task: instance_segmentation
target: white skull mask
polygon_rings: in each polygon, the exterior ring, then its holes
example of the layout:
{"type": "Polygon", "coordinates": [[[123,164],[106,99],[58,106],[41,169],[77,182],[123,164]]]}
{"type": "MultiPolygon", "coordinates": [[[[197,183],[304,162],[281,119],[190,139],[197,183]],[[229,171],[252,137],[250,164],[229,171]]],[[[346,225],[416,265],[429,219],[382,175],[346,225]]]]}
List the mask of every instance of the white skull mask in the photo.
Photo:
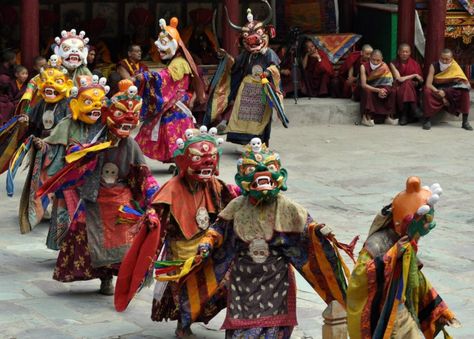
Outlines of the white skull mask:
{"type": "Polygon", "coordinates": [[[262,143],[260,138],[253,138],[252,140],[251,138],[250,144],[253,152],[255,153],[259,153],[261,151],[262,143]]]}
{"type": "Polygon", "coordinates": [[[188,140],[193,137],[194,134],[192,129],[188,129],[185,132],[185,136],[187,141],[188,140]]]}
{"type": "Polygon", "coordinates": [[[71,37],[64,40],[62,42],[59,46],[56,46],[54,51],[57,56],[61,57],[64,67],[71,71],[77,68],[82,65],[87,63],[88,48],[84,45],[84,41],[79,38],[75,38],[71,37]]]}
{"type": "Polygon", "coordinates": [[[43,126],[45,130],[49,130],[53,127],[54,123],[54,114],[53,110],[46,110],[43,114],[42,118],[43,126]]]}
{"type": "Polygon", "coordinates": [[[160,33],[158,39],[154,42],[157,47],[159,51],[161,59],[166,60],[173,58],[176,53],[179,46],[177,41],[170,36],[169,34],[165,33],[161,32],[163,33],[160,33]]]}
{"type": "Polygon", "coordinates": [[[206,126],[202,126],[201,125],[200,130],[201,135],[207,134],[207,128],[206,126]]]}
{"type": "Polygon", "coordinates": [[[267,259],[269,255],[269,248],[267,243],[264,239],[260,238],[255,238],[249,245],[249,253],[255,263],[259,263],[260,264],[264,263],[267,259]]]}
{"type": "Polygon", "coordinates": [[[106,184],[113,184],[117,182],[119,170],[117,166],[113,163],[105,163],[102,169],[101,176],[103,180],[106,184]]]}

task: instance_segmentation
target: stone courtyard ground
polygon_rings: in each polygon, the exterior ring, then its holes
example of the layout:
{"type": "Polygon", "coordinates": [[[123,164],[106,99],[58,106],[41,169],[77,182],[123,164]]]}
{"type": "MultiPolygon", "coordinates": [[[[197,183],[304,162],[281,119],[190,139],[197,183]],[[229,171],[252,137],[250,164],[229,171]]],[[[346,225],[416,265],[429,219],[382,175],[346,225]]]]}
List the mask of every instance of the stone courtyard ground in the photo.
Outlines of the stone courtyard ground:
{"type": "MultiPolygon", "coordinates": [[[[461,328],[449,330],[453,338],[474,339],[474,247],[474,133],[461,130],[459,121],[437,124],[429,131],[423,131],[418,124],[404,127],[382,125],[369,128],[351,125],[308,125],[300,124],[284,130],[275,123],[270,146],[278,151],[289,174],[287,195],[306,207],[317,221],[331,225],[341,242],[349,242],[355,234],[362,235],[356,251],[360,249],[368,231],[371,221],[379,209],[389,202],[394,195],[403,189],[407,176],[414,175],[420,176],[425,184],[439,182],[445,191],[436,209],[437,228],[421,241],[419,255],[424,264],[424,272],[463,324],[461,328]]],[[[159,324],[150,320],[152,289],[143,290],[124,313],[114,312],[113,298],[98,295],[99,280],[64,284],[51,279],[56,253],[45,248],[47,224],[42,224],[29,234],[21,235],[18,228],[17,213],[20,194],[25,175],[23,171],[16,179],[16,195],[9,199],[5,192],[5,175],[0,176],[0,303],[0,338],[173,338],[175,322],[159,324]]],[[[322,314],[325,306],[301,277],[298,281],[298,326],[293,333],[293,338],[321,338],[322,314]]],[[[233,182],[237,157],[237,145],[225,144],[220,177],[227,182],[233,182]]],[[[222,313],[208,325],[196,324],[192,328],[198,338],[223,338],[225,333],[218,331],[223,319],[222,313]]],[[[163,183],[169,176],[166,165],[150,161],[153,172],[159,182],[163,183]]]]}

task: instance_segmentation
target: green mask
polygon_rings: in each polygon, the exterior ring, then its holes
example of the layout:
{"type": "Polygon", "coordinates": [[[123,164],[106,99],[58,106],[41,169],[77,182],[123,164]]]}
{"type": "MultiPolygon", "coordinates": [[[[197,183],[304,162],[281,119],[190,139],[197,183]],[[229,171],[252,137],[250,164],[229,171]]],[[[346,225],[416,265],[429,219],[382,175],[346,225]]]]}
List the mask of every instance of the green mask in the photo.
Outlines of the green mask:
{"type": "MultiPolygon", "coordinates": [[[[238,162],[237,167],[237,173],[235,177],[236,184],[241,188],[243,196],[250,196],[255,203],[263,202],[267,202],[275,200],[280,191],[286,191],[287,171],[281,167],[280,158],[278,154],[270,150],[258,140],[258,146],[253,146],[249,145],[245,147],[241,157],[238,162]]],[[[256,138],[251,140],[254,142],[256,138]]]]}

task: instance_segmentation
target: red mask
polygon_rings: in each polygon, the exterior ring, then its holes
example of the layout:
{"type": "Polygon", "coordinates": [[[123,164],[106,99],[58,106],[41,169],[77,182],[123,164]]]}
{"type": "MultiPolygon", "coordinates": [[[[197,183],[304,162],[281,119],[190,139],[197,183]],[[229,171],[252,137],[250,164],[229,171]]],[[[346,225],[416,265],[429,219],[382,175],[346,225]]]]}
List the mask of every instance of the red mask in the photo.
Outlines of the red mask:
{"type": "Polygon", "coordinates": [[[127,138],[131,132],[139,123],[139,116],[142,105],[142,99],[138,96],[133,94],[124,94],[122,93],[112,98],[112,102],[110,106],[104,109],[103,115],[104,121],[107,125],[110,131],[119,138],[127,138]]]}
{"type": "Polygon", "coordinates": [[[186,145],[183,153],[176,156],[175,161],[179,169],[179,175],[187,177],[190,181],[205,182],[209,181],[213,176],[219,174],[218,166],[219,164],[219,150],[214,142],[202,138],[201,140],[186,145]]]}

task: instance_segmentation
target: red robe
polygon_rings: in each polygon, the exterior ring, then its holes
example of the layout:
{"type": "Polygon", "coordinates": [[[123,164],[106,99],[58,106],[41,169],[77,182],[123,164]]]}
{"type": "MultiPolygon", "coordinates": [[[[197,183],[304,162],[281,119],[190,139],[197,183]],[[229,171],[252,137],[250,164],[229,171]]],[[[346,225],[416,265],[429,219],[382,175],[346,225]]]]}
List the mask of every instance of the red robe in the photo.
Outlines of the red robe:
{"type": "MultiPolygon", "coordinates": [[[[361,94],[360,108],[361,114],[368,114],[373,116],[376,115],[381,115],[385,116],[395,114],[395,105],[396,101],[395,91],[393,87],[389,85],[376,86],[372,85],[374,87],[380,88],[384,88],[388,91],[388,95],[384,98],[380,98],[377,93],[372,92],[367,89],[362,89],[361,94]]],[[[373,71],[371,70],[369,62],[363,64],[365,68],[367,79],[368,79],[373,71]]],[[[376,71],[381,67],[389,67],[384,62],[376,71]]]]}
{"type": "MultiPolygon", "coordinates": [[[[396,87],[396,96],[397,108],[400,113],[403,109],[405,103],[416,104],[418,103],[418,92],[417,87],[419,84],[419,82],[415,80],[407,80],[403,82],[397,82],[396,87]]],[[[414,59],[410,57],[405,63],[398,59],[392,61],[392,63],[398,71],[401,77],[410,75],[415,74],[422,76],[421,67],[414,59]]]]}
{"type": "Polygon", "coordinates": [[[117,63],[117,67],[121,66],[126,69],[128,73],[132,76],[136,75],[138,73],[144,73],[142,72],[148,71],[148,67],[144,64],[140,62],[136,63],[135,63],[128,59],[122,59],[117,63]]]}
{"type": "Polygon", "coordinates": [[[311,96],[328,96],[330,91],[329,90],[331,78],[335,77],[334,76],[334,71],[332,65],[329,60],[328,56],[322,51],[318,50],[319,56],[320,54],[321,61],[314,57],[308,57],[307,64],[305,68],[305,74],[308,94],[311,96]]]}
{"type": "MultiPolygon", "coordinates": [[[[424,117],[432,117],[438,112],[444,109],[451,114],[455,115],[464,114],[469,114],[470,104],[470,100],[469,91],[464,89],[454,88],[455,82],[441,85],[442,84],[436,84],[433,80],[433,85],[437,88],[441,89],[445,92],[445,96],[449,103],[449,105],[445,106],[442,99],[435,95],[435,94],[429,87],[424,87],[423,106],[424,117]]],[[[433,64],[435,70],[434,75],[435,75],[441,72],[438,61],[433,64]]]]}
{"type": "Polygon", "coordinates": [[[348,85],[346,81],[347,81],[350,69],[353,67],[353,76],[357,77],[359,73],[361,62],[361,51],[354,51],[348,56],[342,65],[339,69],[338,77],[339,83],[339,92],[338,97],[347,98],[351,98],[354,92],[354,100],[359,102],[360,98],[360,85],[356,84],[348,85]]]}

